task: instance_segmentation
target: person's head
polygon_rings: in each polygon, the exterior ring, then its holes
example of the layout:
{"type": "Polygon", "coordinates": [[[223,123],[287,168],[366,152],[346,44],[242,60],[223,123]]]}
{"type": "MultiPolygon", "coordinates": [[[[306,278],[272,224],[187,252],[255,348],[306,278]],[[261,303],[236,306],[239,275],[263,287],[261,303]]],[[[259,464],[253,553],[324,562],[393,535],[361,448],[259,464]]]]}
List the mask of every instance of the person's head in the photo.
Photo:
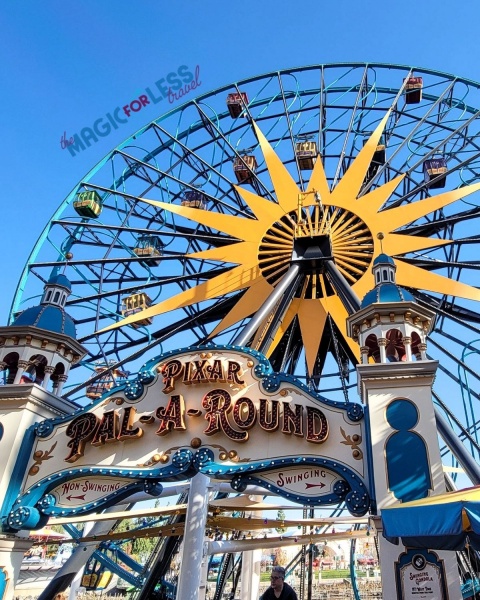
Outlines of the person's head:
{"type": "Polygon", "coordinates": [[[283,584],[285,577],[285,569],[280,566],[276,566],[272,568],[271,577],[271,586],[276,590],[282,590],[283,584]]]}

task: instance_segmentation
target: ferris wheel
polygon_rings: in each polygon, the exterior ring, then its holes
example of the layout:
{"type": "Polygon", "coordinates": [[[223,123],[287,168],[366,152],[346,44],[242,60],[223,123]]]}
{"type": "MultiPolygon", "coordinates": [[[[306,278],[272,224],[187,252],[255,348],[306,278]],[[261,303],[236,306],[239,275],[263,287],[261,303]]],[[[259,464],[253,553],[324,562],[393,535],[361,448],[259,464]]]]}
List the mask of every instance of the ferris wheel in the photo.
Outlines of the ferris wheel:
{"type": "Polygon", "coordinates": [[[436,403],[477,459],[480,455],[476,422],[479,418],[480,291],[477,284],[480,250],[480,185],[480,84],[439,72],[397,65],[352,63],[319,65],[274,72],[228,85],[191,101],[146,125],[105,157],[72,191],[59,207],[35,245],[20,280],[12,306],[11,319],[38,299],[51,274],[65,273],[73,286],[66,308],[77,324],[77,337],[89,353],[76,369],[76,381],[88,383],[64,390],[76,399],[102,393],[102,370],[124,378],[151,357],[171,349],[209,343],[236,344],[250,321],[273,295],[276,300],[244,342],[266,353],[275,369],[295,375],[326,396],[356,397],[355,367],[360,349],[346,334],[345,320],[349,312],[349,293],[360,300],[373,286],[372,261],[381,251],[395,258],[398,284],[408,289],[421,304],[437,311],[437,321],[428,345],[428,356],[440,362],[434,393],[436,403]],[[310,246],[313,239],[325,261],[314,259],[309,269],[286,279],[295,260],[307,260],[310,246]],[[286,292],[274,295],[281,284],[286,292]]]}

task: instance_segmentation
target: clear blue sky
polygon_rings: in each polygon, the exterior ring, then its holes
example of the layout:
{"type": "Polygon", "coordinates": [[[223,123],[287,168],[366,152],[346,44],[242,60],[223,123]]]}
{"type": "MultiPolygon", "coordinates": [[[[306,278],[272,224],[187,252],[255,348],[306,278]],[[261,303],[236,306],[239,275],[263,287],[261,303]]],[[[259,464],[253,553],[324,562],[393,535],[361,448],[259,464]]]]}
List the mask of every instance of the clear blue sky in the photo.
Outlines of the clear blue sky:
{"type": "Polygon", "coordinates": [[[126,123],[74,158],[59,146],[63,132],[68,137],[116,108],[129,102],[150,85],[181,65],[200,66],[200,94],[239,79],[273,70],[316,63],[362,61],[396,63],[433,68],[479,81],[477,31],[480,9],[474,0],[464,1],[461,6],[447,2],[344,0],[333,2],[306,0],[299,2],[245,0],[241,3],[216,0],[196,2],[192,0],[127,2],[123,0],[83,0],[79,2],[25,0],[4,2],[0,16],[2,59],[0,65],[2,88],[0,102],[3,142],[1,148],[2,197],[1,246],[3,257],[3,292],[0,298],[0,320],[4,325],[16,284],[27,257],[42,229],[70,190],[105,154],[147,122],[180,103],[163,101],[134,113],[126,123]]]}

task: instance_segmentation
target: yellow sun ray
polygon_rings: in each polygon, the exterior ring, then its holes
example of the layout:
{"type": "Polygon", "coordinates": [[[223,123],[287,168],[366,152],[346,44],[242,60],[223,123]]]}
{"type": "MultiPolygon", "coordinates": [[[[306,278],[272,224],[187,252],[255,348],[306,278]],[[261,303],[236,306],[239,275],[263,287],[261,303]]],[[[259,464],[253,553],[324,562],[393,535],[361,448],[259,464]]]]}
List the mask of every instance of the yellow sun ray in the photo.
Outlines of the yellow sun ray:
{"type": "Polygon", "coordinates": [[[265,355],[269,358],[275,349],[281,339],[286,332],[288,328],[297,314],[300,300],[295,298],[293,299],[284,316],[277,330],[273,340],[271,344],[266,351],[265,355]]]}
{"type": "Polygon", "coordinates": [[[432,197],[388,210],[388,220],[389,230],[392,231],[417,219],[446,206],[479,190],[480,190],[480,182],[460,188],[432,197]]]}
{"type": "Polygon", "coordinates": [[[358,199],[354,205],[351,204],[345,207],[358,212],[358,214],[368,218],[368,215],[376,215],[380,209],[392,194],[404,178],[406,175],[400,175],[371,191],[358,199]]]}
{"type": "Polygon", "coordinates": [[[187,218],[237,238],[241,234],[240,239],[247,241],[252,241],[257,240],[259,235],[264,232],[264,228],[260,222],[254,219],[248,219],[248,226],[239,229],[239,218],[245,223],[244,218],[196,208],[189,207],[141,198],[142,201],[170,212],[187,218]]]}
{"type": "MultiPolygon", "coordinates": [[[[231,243],[191,253],[187,258],[232,264],[231,269],[190,289],[185,290],[115,324],[101,331],[105,331],[181,308],[245,290],[233,307],[214,328],[209,337],[215,336],[258,311],[272,292],[289,265],[295,236],[329,235],[335,262],[360,300],[374,286],[370,268],[373,257],[384,251],[395,258],[397,269],[397,282],[402,285],[444,295],[452,295],[471,300],[480,300],[480,290],[402,261],[402,255],[450,244],[453,240],[407,235],[395,230],[480,190],[480,184],[474,184],[406,205],[382,210],[405,176],[400,175],[358,198],[369,167],[390,114],[389,110],[334,188],[330,190],[321,157],[317,159],[303,199],[303,222],[297,225],[297,213],[300,190],[289,172],[256,124],[255,130],[275,192],[277,203],[236,185],[235,189],[256,218],[249,218],[145,199],[145,202],[232,237],[231,243]],[[317,200],[313,191],[320,193],[321,205],[317,200]],[[382,233],[382,242],[377,238],[382,233]]],[[[331,295],[322,273],[306,274],[300,296],[292,300],[266,353],[270,357],[293,320],[297,317],[305,350],[308,372],[313,370],[327,320],[332,319],[354,355],[358,354],[357,344],[347,336],[346,327],[347,312],[338,295],[331,295]]],[[[267,317],[255,335],[256,344],[262,337],[271,317],[267,317]]]]}
{"type": "Polygon", "coordinates": [[[388,234],[383,241],[383,249],[386,254],[393,256],[426,249],[453,243],[453,240],[445,240],[437,238],[428,238],[417,236],[410,236],[399,234],[388,234]]]}
{"type": "Polygon", "coordinates": [[[349,316],[347,310],[338,296],[329,296],[319,299],[326,313],[329,314],[335,323],[343,338],[349,347],[353,356],[358,356],[358,344],[351,338],[347,335],[346,325],[347,317],[349,316]]]}
{"type": "Polygon", "coordinates": [[[305,349],[305,353],[309,374],[313,373],[316,359],[318,352],[327,316],[324,306],[320,303],[318,299],[303,299],[299,302],[298,311],[299,324],[305,349]]]}
{"type": "Polygon", "coordinates": [[[316,160],[307,189],[307,202],[313,203],[315,200],[312,196],[312,191],[317,191],[320,195],[321,201],[325,204],[329,203],[330,194],[330,190],[320,155],[316,160]]]}
{"type": "Polygon", "coordinates": [[[292,177],[266,138],[255,123],[253,125],[273,184],[276,193],[277,201],[285,212],[289,212],[295,209],[297,206],[299,190],[297,185],[292,177]]]}
{"type": "Polygon", "coordinates": [[[183,291],[178,294],[140,312],[125,318],[118,324],[114,324],[99,331],[101,333],[115,328],[119,325],[123,326],[137,321],[141,319],[152,318],[160,314],[218,297],[233,292],[246,288],[251,286],[256,279],[261,276],[260,270],[256,265],[247,269],[242,265],[233,268],[227,272],[217,276],[201,284],[183,291]]]}
{"type": "Polygon", "coordinates": [[[480,289],[471,286],[438,274],[404,262],[400,259],[396,259],[395,262],[397,268],[396,273],[396,280],[399,285],[425,290],[439,294],[455,296],[471,300],[480,301],[480,289]]]}
{"type": "Polygon", "coordinates": [[[373,156],[377,149],[378,143],[383,132],[391,112],[390,108],[367,141],[334,189],[331,194],[332,203],[338,204],[339,199],[343,196],[347,196],[351,199],[356,199],[360,191],[367,172],[372,162],[373,156]]]}
{"type": "Polygon", "coordinates": [[[277,220],[286,214],[284,210],[277,204],[247,190],[238,186],[234,186],[236,190],[252,210],[258,220],[264,222],[264,221],[277,220]]]}
{"type": "Polygon", "coordinates": [[[252,315],[261,307],[273,290],[273,286],[266,281],[263,277],[259,277],[253,282],[251,286],[236,303],[233,307],[215,328],[209,336],[211,338],[238,322],[252,315]]]}
{"type": "Polygon", "coordinates": [[[238,242],[227,245],[196,252],[189,254],[189,258],[227,262],[238,264],[242,264],[245,266],[256,264],[257,260],[258,249],[256,245],[251,242],[238,242]]]}

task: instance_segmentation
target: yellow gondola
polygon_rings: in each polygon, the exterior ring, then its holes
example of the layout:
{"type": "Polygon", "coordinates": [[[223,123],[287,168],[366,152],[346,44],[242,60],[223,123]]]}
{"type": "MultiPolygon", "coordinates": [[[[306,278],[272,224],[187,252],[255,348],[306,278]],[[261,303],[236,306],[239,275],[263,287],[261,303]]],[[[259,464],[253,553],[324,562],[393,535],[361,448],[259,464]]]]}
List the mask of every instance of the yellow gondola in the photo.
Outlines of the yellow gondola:
{"type": "Polygon", "coordinates": [[[107,570],[105,566],[103,566],[101,562],[95,558],[93,558],[88,561],[81,579],[81,585],[86,588],[87,591],[96,590],[101,591],[108,587],[113,577],[113,573],[107,570]]]}
{"type": "MultiPolygon", "coordinates": [[[[129,296],[122,299],[123,304],[122,307],[122,314],[124,318],[138,313],[151,306],[152,302],[149,296],[143,292],[134,293],[129,296]]],[[[153,318],[144,318],[131,324],[134,328],[138,328],[142,326],[153,324],[153,318]]]]}

